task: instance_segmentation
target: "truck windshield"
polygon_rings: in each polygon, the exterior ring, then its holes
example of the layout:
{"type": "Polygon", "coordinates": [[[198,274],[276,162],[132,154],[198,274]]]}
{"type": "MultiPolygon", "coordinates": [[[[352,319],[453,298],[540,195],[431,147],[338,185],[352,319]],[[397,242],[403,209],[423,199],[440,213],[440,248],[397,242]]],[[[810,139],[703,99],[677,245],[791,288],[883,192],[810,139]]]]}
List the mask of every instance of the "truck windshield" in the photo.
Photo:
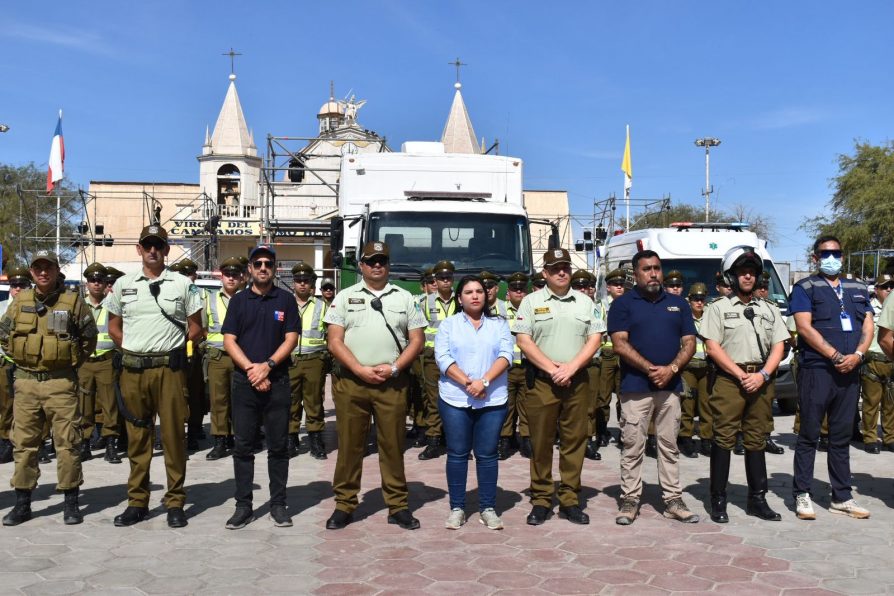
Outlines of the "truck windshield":
{"type": "MultiPolygon", "coordinates": [[[[669,258],[661,260],[662,268],[665,275],[670,271],[676,269],[682,273],[684,280],[684,297],[691,284],[700,281],[706,285],[708,291],[709,299],[717,296],[716,281],[716,274],[720,265],[719,259],[676,259],[669,258]]],[[[769,298],[784,312],[788,311],[787,289],[782,283],[775,269],[769,260],[764,260],[764,270],[770,272],[769,298]]]]}
{"type": "Polygon", "coordinates": [[[442,260],[452,260],[458,273],[471,273],[485,270],[504,275],[519,271],[529,272],[531,265],[531,247],[527,219],[516,215],[469,213],[383,212],[370,214],[368,239],[382,241],[389,245],[392,271],[421,271],[442,260]]]}

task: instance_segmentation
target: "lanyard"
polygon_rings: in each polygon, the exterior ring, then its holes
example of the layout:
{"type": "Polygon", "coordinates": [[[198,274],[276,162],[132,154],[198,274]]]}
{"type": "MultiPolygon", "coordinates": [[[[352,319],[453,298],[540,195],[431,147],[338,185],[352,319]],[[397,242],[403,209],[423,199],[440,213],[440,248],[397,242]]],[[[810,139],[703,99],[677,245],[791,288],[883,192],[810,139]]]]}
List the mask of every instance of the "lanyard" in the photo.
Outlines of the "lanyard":
{"type": "Polygon", "coordinates": [[[838,286],[832,286],[831,282],[827,281],[834,291],[839,302],[840,308],[842,313],[845,313],[845,307],[843,299],[843,289],[840,280],[838,286]]]}

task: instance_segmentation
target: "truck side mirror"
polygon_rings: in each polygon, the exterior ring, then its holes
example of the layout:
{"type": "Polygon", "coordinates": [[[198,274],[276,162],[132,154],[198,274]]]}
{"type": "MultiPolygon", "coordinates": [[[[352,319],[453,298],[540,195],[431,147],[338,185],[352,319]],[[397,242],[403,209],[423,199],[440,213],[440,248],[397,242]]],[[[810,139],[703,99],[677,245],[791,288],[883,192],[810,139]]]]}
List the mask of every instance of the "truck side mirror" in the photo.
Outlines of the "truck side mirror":
{"type": "Polygon", "coordinates": [[[338,269],[342,268],[344,261],[344,256],[340,253],[333,253],[332,257],[332,261],[334,268],[338,269]]]}
{"type": "Polygon", "coordinates": [[[330,247],[333,253],[334,254],[339,253],[343,247],[343,236],[344,232],[343,227],[344,222],[343,218],[339,216],[335,216],[330,221],[330,247]]]}
{"type": "Polygon", "coordinates": [[[548,249],[552,250],[560,248],[559,236],[557,230],[553,230],[553,231],[548,238],[548,249]]]}

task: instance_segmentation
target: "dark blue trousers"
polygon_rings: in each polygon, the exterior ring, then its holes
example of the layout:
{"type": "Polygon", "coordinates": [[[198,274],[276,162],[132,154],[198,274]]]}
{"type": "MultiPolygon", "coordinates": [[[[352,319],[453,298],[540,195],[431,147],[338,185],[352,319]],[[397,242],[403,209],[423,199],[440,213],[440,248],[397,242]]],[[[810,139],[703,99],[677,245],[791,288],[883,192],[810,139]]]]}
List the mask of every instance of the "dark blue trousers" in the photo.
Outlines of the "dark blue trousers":
{"type": "Polygon", "coordinates": [[[798,375],[800,419],[800,430],[795,447],[793,491],[794,495],[811,492],[817,443],[823,418],[828,413],[829,433],[829,447],[827,455],[828,470],[832,492],[832,500],[838,502],[846,501],[852,498],[849,453],[853,424],[859,393],[859,367],[845,376],[829,367],[825,368],[799,368],[798,375]]]}

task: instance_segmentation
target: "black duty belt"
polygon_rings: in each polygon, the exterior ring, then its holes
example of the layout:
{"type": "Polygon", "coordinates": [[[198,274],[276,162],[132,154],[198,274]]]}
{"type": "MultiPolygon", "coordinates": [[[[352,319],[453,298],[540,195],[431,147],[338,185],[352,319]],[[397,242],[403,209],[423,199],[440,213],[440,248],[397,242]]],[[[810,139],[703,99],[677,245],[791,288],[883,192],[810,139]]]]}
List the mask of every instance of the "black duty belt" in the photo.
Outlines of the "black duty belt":
{"type": "Polygon", "coordinates": [[[292,365],[294,365],[301,361],[325,358],[326,350],[322,351],[304,354],[291,354],[292,365]]]}
{"type": "Polygon", "coordinates": [[[684,370],[690,370],[707,368],[708,365],[706,360],[696,359],[692,359],[684,368],[684,370]]]}
{"type": "Polygon", "coordinates": [[[26,379],[35,380],[42,382],[53,379],[68,378],[72,378],[76,376],[76,374],[73,368],[67,368],[48,371],[29,371],[20,367],[16,369],[15,375],[17,379],[26,379]]]}
{"type": "Polygon", "coordinates": [[[169,365],[170,359],[169,355],[137,355],[124,353],[121,358],[122,365],[126,368],[137,369],[148,369],[164,367],[169,365]]]}
{"type": "Polygon", "coordinates": [[[110,350],[98,356],[92,356],[87,358],[87,362],[93,363],[102,362],[109,360],[113,358],[115,354],[115,350],[110,350]]]}
{"type": "Polygon", "coordinates": [[[753,373],[757,373],[761,371],[764,367],[764,363],[736,363],[744,372],[749,374],[753,373]]]}
{"type": "Polygon", "coordinates": [[[205,354],[207,354],[210,359],[217,360],[224,356],[228,356],[227,352],[220,348],[214,346],[206,345],[204,349],[205,354]]]}

